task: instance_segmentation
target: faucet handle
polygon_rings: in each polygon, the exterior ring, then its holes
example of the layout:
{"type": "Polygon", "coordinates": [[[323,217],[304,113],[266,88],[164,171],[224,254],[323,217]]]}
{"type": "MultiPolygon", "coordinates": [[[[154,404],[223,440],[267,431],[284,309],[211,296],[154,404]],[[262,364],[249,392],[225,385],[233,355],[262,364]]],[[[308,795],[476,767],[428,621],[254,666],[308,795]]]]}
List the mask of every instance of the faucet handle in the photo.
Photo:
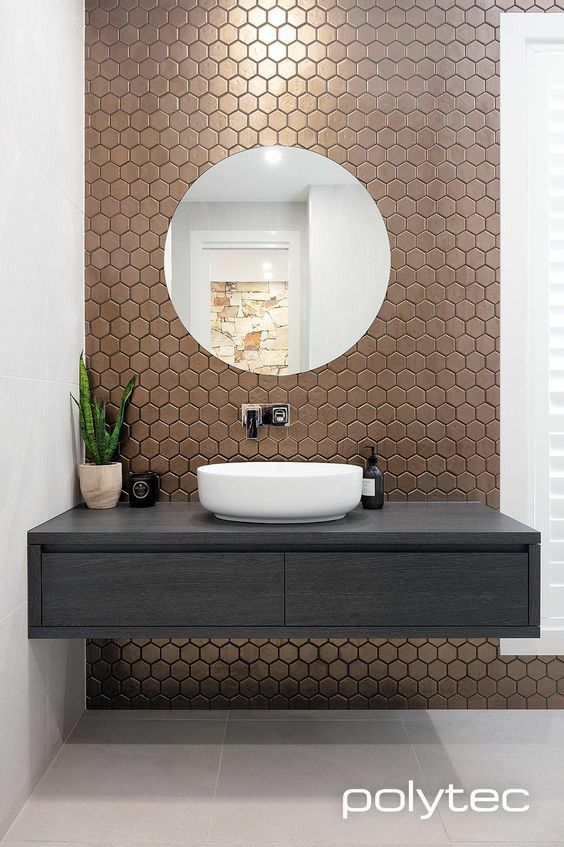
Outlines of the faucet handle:
{"type": "Polygon", "coordinates": [[[262,420],[263,424],[271,426],[289,426],[290,420],[290,405],[285,403],[267,406],[262,408],[262,420]]]}

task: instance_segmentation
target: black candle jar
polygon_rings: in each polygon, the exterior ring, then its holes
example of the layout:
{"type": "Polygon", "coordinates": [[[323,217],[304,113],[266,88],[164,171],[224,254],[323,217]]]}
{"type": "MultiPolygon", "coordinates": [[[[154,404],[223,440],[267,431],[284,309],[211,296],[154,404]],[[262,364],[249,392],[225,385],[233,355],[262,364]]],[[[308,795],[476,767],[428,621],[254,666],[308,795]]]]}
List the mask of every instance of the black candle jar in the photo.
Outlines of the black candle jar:
{"type": "Polygon", "coordinates": [[[153,506],[157,500],[159,487],[159,478],[156,473],[150,471],[142,473],[131,473],[129,476],[129,484],[128,489],[130,506],[139,508],[153,506]]]}

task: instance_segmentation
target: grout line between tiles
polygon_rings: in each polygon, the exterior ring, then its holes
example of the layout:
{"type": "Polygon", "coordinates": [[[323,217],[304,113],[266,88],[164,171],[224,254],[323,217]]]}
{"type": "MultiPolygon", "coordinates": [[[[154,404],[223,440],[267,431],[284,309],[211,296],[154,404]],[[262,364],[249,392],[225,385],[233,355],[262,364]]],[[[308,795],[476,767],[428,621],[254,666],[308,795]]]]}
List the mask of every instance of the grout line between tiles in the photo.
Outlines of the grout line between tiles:
{"type": "Polygon", "coordinates": [[[30,377],[26,376],[1,373],[0,371],[0,379],[5,380],[10,380],[24,382],[35,382],[60,385],[75,389],[79,386],[77,383],[72,381],[51,379],[35,376],[30,377]]]}
{"type": "Polygon", "coordinates": [[[208,825],[208,830],[206,838],[206,845],[210,843],[210,839],[214,814],[215,810],[216,799],[220,776],[221,769],[226,737],[229,720],[230,710],[228,710],[225,719],[224,731],[220,754],[218,765],[215,785],[208,825]]]}
{"type": "MultiPolygon", "coordinates": [[[[402,725],[418,767],[427,791],[430,787],[426,773],[418,756],[410,735],[408,727],[408,723],[404,718],[402,714],[399,715],[402,725]]],[[[439,818],[448,845],[453,845],[449,835],[443,818],[439,810],[439,818]]]]}
{"type": "Polygon", "coordinates": [[[6,613],[3,617],[0,618],[0,626],[12,615],[24,606],[28,605],[27,604],[27,599],[21,602],[17,605],[10,611],[6,613]]]}

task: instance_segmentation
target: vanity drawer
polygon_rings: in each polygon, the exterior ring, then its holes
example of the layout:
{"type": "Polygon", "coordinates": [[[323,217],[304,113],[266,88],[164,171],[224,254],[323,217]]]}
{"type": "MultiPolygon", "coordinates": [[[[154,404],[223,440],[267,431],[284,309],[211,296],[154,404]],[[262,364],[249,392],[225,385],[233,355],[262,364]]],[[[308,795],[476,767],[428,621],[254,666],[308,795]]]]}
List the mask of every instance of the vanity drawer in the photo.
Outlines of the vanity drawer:
{"type": "Polygon", "coordinates": [[[379,627],[415,627],[422,629],[433,627],[526,626],[529,622],[528,580],[528,553],[519,550],[514,552],[428,552],[332,553],[286,554],[286,626],[379,627]]]}
{"type": "Polygon", "coordinates": [[[120,627],[197,626],[282,625],[284,621],[284,554],[244,553],[152,553],[46,553],[42,557],[42,625],[75,627],[94,626],[109,626],[120,627]]]}

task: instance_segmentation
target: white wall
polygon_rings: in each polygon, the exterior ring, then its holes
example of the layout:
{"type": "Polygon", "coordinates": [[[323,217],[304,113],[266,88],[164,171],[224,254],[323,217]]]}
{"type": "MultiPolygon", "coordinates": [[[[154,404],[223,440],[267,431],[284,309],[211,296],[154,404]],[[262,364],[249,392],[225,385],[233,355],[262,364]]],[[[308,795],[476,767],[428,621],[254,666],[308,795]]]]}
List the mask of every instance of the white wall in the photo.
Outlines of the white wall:
{"type": "Polygon", "coordinates": [[[288,249],[274,249],[253,247],[249,249],[233,249],[225,248],[211,251],[209,258],[209,276],[211,281],[248,282],[288,281],[288,249]]]}
{"type": "Polygon", "coordinates": [[[314,186],[309,189],[309,217],[310,260],[309,275],[310,355],[309,368],[317,368],[345,352],[361,338],[377,316],[388,286],[390,267],[390,251],[388,237],[383,220],[368,192],[361,186],[314,186]]]}
{"type": "Polygon", "coordinates": [[[0,7],[0,281],[0,478],[1,482],[0,513],[0,838],[84,710],[84,645],[82,641],[27,641],[26,530],[78,502],[74,471],[79,448],[68,391],[75,389],[78,356],[83,344],[83,0],[2,0],[0,7]]]}

